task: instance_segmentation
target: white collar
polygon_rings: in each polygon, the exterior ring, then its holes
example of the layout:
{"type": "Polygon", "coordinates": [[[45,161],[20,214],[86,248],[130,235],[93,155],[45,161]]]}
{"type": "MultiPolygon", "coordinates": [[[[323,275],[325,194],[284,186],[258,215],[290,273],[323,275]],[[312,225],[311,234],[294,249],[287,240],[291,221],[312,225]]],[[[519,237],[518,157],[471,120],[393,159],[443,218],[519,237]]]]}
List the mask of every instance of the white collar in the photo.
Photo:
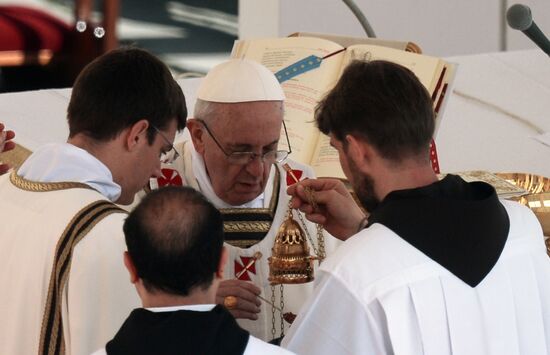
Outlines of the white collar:
{"type": "Polygon", "coordinates": [[[185,305],[175,306],[159,307],[155,307],[145,308],[145,309],[156,313],[167,312],[171,312],[181,310],[185,310],[203,312],[207,312],[212,310],[216,305],[214,304],[197,304],[195,305],[185,305]]]}
{"type": "Polygon", "coordinates": [[[239,206],[234,206],[227,203],[218,197],[214,191],[209,177],[206,171],[204,162],[202,158],[195,149],[191,141],[190,147],[191,152],[193,172],[201,191],[209,201],[213,203],[216,208],[265,208],[267,203],[268,205],[273,192],[273,181],[275,174],[275,166],[272,166],[264,192],[251,201],[239,206]]]}
{"type": "Polygon", "coordinates": [[[112,174],[106,165],[85,150],[77,147],[69,143],[52,143],[41,147],[34,152],[23,164],[18,171],[18,175],[28,180],[39,182],[79,182],[88,185],[113,202],[119,198],[121,193],[121,187],[113,181],[112,174]]]}

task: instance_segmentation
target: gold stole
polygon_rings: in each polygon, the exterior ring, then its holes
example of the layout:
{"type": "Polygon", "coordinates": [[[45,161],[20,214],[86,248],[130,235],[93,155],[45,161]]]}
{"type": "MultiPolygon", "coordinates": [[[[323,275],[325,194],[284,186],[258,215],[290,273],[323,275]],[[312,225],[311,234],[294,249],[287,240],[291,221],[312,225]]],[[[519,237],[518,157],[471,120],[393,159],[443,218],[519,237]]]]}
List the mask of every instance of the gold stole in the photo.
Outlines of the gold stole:
{"type": "Polygon", "coordinates": [[[53,266],[50,278],[46,307],[43,317],[41,330],[39,354],[49,355],[65,353],[65,348],[62,323],[61,310],[63,295],[63,291],[66,285],[70,270],[73,250],[80,240],[103,218],[113,213],[125,213],[127,212],[109,201],[101,200],[92,203],[82,209],[76,214],[68,225],[58,241],[55,253],[53,266]]]}
{"type": "Polygon", "coordinates": [[[271,199],[268,208],[224,208],[220,209],[224,222],[225,242],[236,247],[243,248],[247,248],[261,241],[269,231],[278,206],[280,183],[280,173],[278,169],[275,169],[275,173],[273,191],[271,199]]]}
{"type": "MultiPolygon", "coordinates": [[[[65,355],[65,345],[63,331],[61,311],[63,296],[63,291],[66,285],[70,270],[73,250],[76,246],[99,221],[113,213],[128,213],[110,201],[100,200],[89,204],[80,210],[71,220],[57,242],[52,269],[50,276],[48,292],[45,310],[43,315],[39,347],[39,355],[65,355]]],[[[24,179],[17,175],[17,171],[13,171],[10,177],[11,182],[17,187],[24,190],[39,192],[59,190],[73,188],[82,188],[91,189],[88,185],[74,182],[40,183],[24,179]]]]}

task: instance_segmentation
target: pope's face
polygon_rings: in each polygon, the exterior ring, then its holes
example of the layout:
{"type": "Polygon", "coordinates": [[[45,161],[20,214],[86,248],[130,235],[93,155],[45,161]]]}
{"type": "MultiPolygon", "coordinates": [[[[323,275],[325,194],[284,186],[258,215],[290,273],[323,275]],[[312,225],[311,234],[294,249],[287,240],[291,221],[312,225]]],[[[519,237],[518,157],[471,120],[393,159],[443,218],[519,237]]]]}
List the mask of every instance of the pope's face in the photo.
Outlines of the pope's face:
{"type": "MultiPolygon", "coordinates": [[[[282,124],[283,114],[282,102],[264,101],[229,104],[218,104],[214,114],[205,121],[212,134],[217,140],[226,153],[237,152],[253,152],[259,155],[277,149],[282,124]]],[[[257,197],[264,191],[272,164],[264,162],[261,158],[257,157],[244,165],[235,164],[228,161],[227,157],[202,125],[196,124],[194,130],[200,130],[200,139],[196,139],[197,134],[192,132],[193,140],[196,150],[204,159],[206,170],[210,178],[214,191],[218,197],[228,204],[237,206],[251,201],[257,197]]]]}

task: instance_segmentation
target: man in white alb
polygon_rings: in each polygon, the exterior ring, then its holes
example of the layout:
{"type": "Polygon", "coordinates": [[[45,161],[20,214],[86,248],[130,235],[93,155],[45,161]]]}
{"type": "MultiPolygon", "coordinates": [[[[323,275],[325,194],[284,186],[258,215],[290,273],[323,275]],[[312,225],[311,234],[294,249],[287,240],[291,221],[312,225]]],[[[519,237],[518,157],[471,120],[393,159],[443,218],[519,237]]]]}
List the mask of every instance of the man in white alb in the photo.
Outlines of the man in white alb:
{"type": "Polygon", "coordinates": [[[122,256],[125,249],[122,227],[126,214],[113,203],[130,204],[136,192],[143,188],[152,176],[160,176],[160,157],[171,150],[176,130],[185,128],[186,108],[183,93],[164,64],[146,51],[130,48],[112,51],[93,61],[81,72],[74,85],[68,109],[69,138],[66,143],[46,145],[36,150],[19,169],[0,178],[0,216],[2,228],[0,236],[0,354],[89,354],[106,343],[120,326],[130,310],[139,305],[139,301],[127,279],[127,274],[122,265],[122,256]]]}
{"type": "Polygon", "coordinates": [[[432,170],[429,158],[429,144],[435,128],[431,97],[412,72],[394,63],[372,61],[352,63],[345,71],[335,87],[320,104],[316,117],[318,127],[331,138],[331,144],[338,150],[342,167],[363,206],[371,213],[366,220],[340,181],[326,179],[308,180],[290,188],[288,192],[295,196],[294,205],[307,213],[307,218],[324,224],[329,232],[346,241],[321,266],[313,297],[308,300],[283,342],[284,347],[301,354],[480,354],[547,354],[550,344],[550,266],[540,224],[529,209],[515,202],[499,200],[493,187],[483,182],[468,183],[451,173],[440,181],[432,170]],[[306,201],[303,188],[310,186],[320,208],[315,210],[306,201]]]}

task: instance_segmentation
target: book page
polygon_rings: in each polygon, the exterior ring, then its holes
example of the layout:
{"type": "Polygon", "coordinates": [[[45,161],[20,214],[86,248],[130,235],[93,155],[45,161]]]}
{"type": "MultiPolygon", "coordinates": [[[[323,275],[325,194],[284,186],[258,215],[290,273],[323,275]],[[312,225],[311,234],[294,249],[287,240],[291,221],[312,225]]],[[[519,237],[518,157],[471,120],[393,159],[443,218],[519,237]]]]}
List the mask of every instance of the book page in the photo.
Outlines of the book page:
{"type": "MultiPolygon", "coordinates": [[[[341,53],[322,60],[320,67],[310,70],[281,83],[286,96],[285,105],[285,122],[292,148],[291,158],[301,163],[310,164],[314,148],[320,133],[316,127],[313,120],[315,107],[328,89],[336,81],[343,55],[341,53]]],[[[321,58],[342,49],[338,44],[323,39],[304,37],[261,39],[245,41],[237,41],[231,56],[237,58],[242,57],[259,62],[275,73],[303,59],[313,55],[321,58]]],[[[283,131],[279,145],[280,149],[286,149],[286,141],[283,131]]]]}
{"type": "Polygon", "coordinates": [[[311,165],[317,177],[332,177],[342,179],[346,179],[345,175],[340,164],[338,151],[330,145],[330,137],[320,133],[320,136],[313,154],[311,165]]]}
{"type": "Polygon", "coordinates": [[[443,78],[443,84],[438,96],[436,99],[434,109],[436,116],[436,121],[434,134],[434,138],[436,138],[441,122],[445,110],[451,96],[452,91],[454,86],[455,78],[458,65],[451,63],[445,63],[445,70],[446,68],[445,74],[443,78]]]}
{"type": "MultiPolygon", "coordinates": [[[[343,52],[322,60],[320,67],[307,71],[281,83],[286,96],[285,107],[285,119],[292,148],[291,159],[313,166],[317,176],[345,178],[339,162],[338,152],[329,145],[329,138],[319,132],[314,123],[314,110],[317,104],[329,90],[333,88],[345,67],[353,60],[387,60],[404,66],[411,70],[434,97],[436,105],[444,95],[443,83],[448,76],[444,71],[446,63],[438,58],[421,55],[400,50],[373,45],[352,45],[343,52]]],[[[306,37],[283,38],[237,41],[232,52],[234,58],[242,57],[259,62],[275,73],[311,55],[322,58],[343,49],[340,45],[323,39],[306,37]]],[[[281,137],[281,148],[286,149],[285,138],[281,137]]]]}
{"type": "Polygon", "coordinates": [[[369,45],[355,45],[348,48],[344,57],[342,67],[342,71],[352,60],[362,60],[366,61],[379,60],[387,60],[401,65],[407,68],[413,72],[427,89],[431,95],[434,91],[440,74],[443,69],[443,62],[438,58],[402,51],[384,47],[369,45]]]}
{"type": "MultiPolygon", "coordinates": [[[[405,51],[411,44],[410,42],[399,41],[391,40],[386,40],[378,38],[344,36],[320,33],[310,32],[297,32],[289,35],[289,37],[312,37],[325,39],[333,42],[337,43],[343,47],[349,47],[353,45],[364,44],[375,45],[392,48],[405,51]]],[[[415,44],[412,45],[416,46],[415,44]]]]}
{"type": "MultiPolygon", "coordinates": [[[[485,171],[467,171],[463,172],[455,172],[451,174],[457,175],[467,182],[481,181],[487,183],[491,185],[495,188],[497,195],[501,198],[508,198],[520,196],[528,194],[526,190],[519,186],[513,184],[509,182],[505,179],[495,174],[485,171]]],[[[439,174],[438,177],[439,179],[443,179],[447,174],[439,174]]]]}

